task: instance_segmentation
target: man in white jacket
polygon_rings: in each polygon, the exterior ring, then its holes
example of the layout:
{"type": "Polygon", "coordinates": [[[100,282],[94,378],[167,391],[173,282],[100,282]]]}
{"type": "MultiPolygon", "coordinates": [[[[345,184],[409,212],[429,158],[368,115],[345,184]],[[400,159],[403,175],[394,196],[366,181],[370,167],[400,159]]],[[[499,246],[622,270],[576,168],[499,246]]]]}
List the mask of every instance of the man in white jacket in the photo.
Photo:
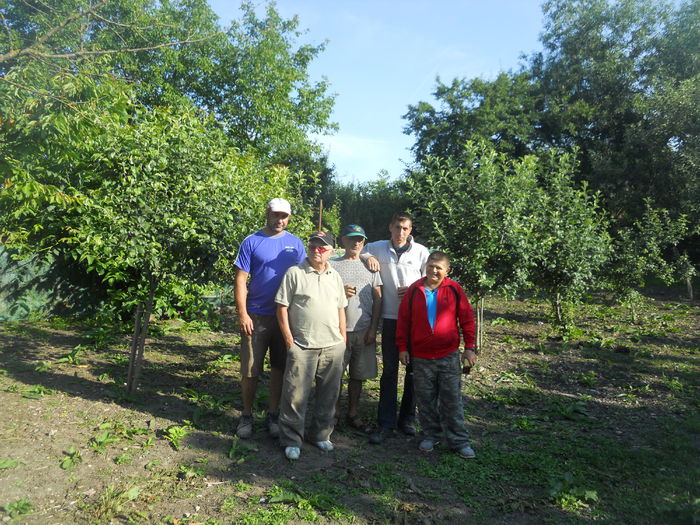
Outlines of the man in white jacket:
{"type": "Polygon", "coordinates": [[[366,245],[363,255],[370,269],[379,269],[383,284],[382,321],[382,355],[383,367],[380,382],[380,396],[377,418],[377,430],[370,435],[369,443],[380,444],[398,428],[407,435],[415,435],[415,420],[416,404],[413,390],[412,367],[407,366],[402,399],[397,419],[397,395],[399,360],[398,349],[395,341],[399,304],[408,286],[425,275],[425,269],[429,253],[426,247],[414,241],[411,235],[413,219],[411,215],[405,212],[399,212],[393,216],[389,226],[391,236],[389,240],[377,241],[366,245]]]}

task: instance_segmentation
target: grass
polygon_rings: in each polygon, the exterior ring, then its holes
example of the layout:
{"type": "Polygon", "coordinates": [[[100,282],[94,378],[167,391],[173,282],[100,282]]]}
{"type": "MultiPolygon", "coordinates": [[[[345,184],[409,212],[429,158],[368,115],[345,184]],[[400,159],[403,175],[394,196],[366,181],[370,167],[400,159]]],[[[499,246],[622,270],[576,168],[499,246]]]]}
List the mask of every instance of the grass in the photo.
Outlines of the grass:
{"type": "MultiPolygon", "coordinates": [[[[441,445],[431,454],[418,453],[415,441],[398,434],[381,447],[368,446],[365,436],[341,427],[333,436],[337,450],[327,455],[305,446],[299,461],[290,464],[262,429],[267,394],[263,377],[255,415],[259,439],[246,441],[231,437],[240,404],[235,327],[229,333],[209,332],[196,323],[160,326],[149,341],[143,388],[136,399],[123,396],[126,339],[110,329],[90,327],[88,333],[70,333],[72,324],[62,321],[0,324],[1,368],[0,399],[8,409],[0,424],[0,436],[11,436],[32,424],[31,438],[0,445],[0,483],[7,488],[0,505],[11,519],[27,514],[37,523],[45,522],[50,512],[56,522],[208,523],[477,523],[694,523],[699,521],[700,389],[699,308],[695,305],[649,301],[639,309],[639,323],[632,323],[627,310],[606,304],[586,304],[576,310],[577,326],[560,332],[541,322],[548,305],[536,301],[512,302],[493,300],[487,306],[487,348],[464,385],[466,421],[475,441],[476,460],[465,460],[441,445]],[[33,472],[44,472],[53,494],[65,494],[66,501],[52,505],[33,480],[33,472]]],[[[377,408],[378,380],[366,382],[360,414],[369,421],[377,408]]]]}

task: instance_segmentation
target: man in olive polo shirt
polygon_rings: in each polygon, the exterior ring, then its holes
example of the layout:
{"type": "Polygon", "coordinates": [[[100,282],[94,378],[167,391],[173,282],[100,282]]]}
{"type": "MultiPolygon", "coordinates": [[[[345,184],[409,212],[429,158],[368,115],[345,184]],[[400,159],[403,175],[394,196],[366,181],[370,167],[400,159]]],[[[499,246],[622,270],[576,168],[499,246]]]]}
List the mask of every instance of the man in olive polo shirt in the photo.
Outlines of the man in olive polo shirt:
{"type": "Polygon", "coordinates": [[[279,325],[288,350],[281,397],[279,421],[280,431],[280,443],[285,449],[285,456],[291,460],[298,459],[304,436],[306,411],[311,389],[315,381],[315,397],[313,418],[307,436],[312,443],[323,451],[332,451],[334,447],[330,440],[330,436],[334,429],[335,406],[339,392],[338,386],[343,372],[343,361],[346,342],[346,326],[345,309],[347,302],[343,282],[339,274],[327,263],[334,251],[335,242],[331,234],[320,231],[310,236],[306,259],[300,265],[291,267],[285,274],[275,297],[279,325]]]}

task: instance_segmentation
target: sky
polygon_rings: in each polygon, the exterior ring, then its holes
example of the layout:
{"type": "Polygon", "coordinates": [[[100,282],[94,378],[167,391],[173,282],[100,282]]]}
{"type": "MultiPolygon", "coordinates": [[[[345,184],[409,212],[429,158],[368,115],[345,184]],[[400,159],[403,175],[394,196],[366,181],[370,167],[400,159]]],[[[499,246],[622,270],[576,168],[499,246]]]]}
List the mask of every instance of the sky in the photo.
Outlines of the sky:
{"type": "MultiPolygon", "coordinates": [[[[309,72],[312,79],[326,78],[336,96],[332,120],[340,126],[334,135],[314,137],[326,148],[340,183],[363,182],[376,179],[381,170],[386,170],[391,180],[399,177],[412,157],[410,150],[414,138],[403,133],[408,106],[423,101],[434,103],[432,95],[438,75],[445,84],[456,78],[475,78],[494,79],[500,72],[518,69],[522,56],[541,49],[538,39],[542,29],[541,0],[279,0],[275,6],[284,18],[299,16],[299,28],[306,31],[297,43],[319,44],[327,40],[326,49],[311,64],[309,72]]],[[[240,15],[239,2],[232,0],[209,0],[224,26],[240,15]]]]}

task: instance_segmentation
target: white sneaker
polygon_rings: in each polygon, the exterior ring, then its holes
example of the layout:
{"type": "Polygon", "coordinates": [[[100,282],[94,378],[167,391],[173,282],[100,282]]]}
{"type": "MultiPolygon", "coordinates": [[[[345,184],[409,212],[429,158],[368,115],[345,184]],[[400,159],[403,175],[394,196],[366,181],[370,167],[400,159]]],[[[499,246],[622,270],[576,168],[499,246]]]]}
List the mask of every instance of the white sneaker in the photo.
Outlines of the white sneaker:
{"type": "Polygon", "coordinates": [[[333,446],[332,442],[327,440],[328,441],[322,441],[314,442],[314,445],[318,447],[320,449],[327,452],[334,450],[334,446],[333,446]]]}
{"type": "Polygon", "coordinates": [[[287,459],[292,460],[296,460],[299,458],[300,454],[300,448],[291,446],[285,448],[285,455],[287,459]]]}
{"type": "Polygon", "coordinates": [[[463,458],[468,459],[472,459],[476,457],[476,455],[474,451],[471,446],[467,445],[464,446],[458,450],[459,455],[463,458]]]}

